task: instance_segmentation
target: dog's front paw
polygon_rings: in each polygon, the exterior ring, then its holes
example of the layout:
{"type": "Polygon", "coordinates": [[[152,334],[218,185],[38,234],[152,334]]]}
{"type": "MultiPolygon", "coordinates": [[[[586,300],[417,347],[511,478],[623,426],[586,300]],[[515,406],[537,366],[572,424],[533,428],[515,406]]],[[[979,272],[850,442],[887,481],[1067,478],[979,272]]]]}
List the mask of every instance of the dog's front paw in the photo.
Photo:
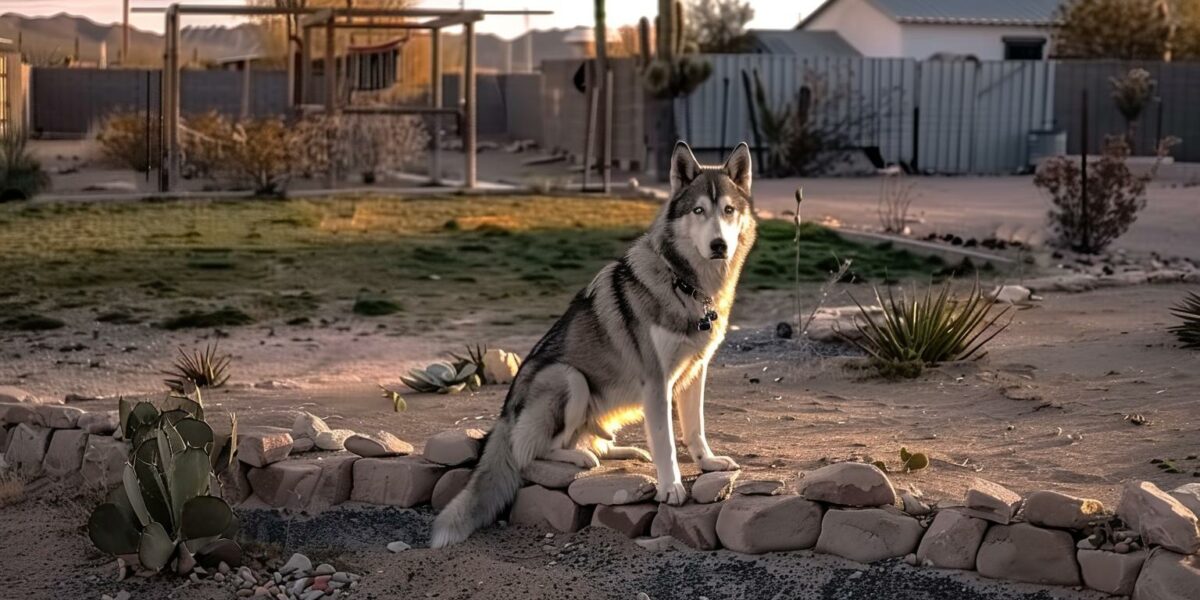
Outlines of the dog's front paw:
{"type": "Polygon", "coordinates": [[[713,456],[699,459],[699,465],[702,471],[706,472],[719,471],[732,471],[739,470],[740,467],[734,460],[727,456],[713,456]]]}
{"type": "Polygon", "coordinates": [[[686,489],[681,481],[677,480],[673,482],[665,484],[661,483],[658,486],[655,498],[657,502],[664,502],[670,505],[677,506],[683,504],[687,498],[687,493],[686,489]]]}

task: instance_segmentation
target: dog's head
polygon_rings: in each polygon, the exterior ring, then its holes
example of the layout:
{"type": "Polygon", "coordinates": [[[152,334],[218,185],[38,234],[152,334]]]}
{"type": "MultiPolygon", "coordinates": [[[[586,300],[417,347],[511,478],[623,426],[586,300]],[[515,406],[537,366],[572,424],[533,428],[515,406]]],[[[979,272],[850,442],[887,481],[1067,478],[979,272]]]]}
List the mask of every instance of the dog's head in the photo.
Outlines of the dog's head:
{"type": "Polygon", "coordinates": [[[751,158],[748,146],[743,142],[734,149],[723,165],[706,167],[699,164],[688,145],[682,141],[677,143],[671,161],[671,200],[668,209],[668,220],[676,239],[688,239],[697,253],[704,259],[728,261],[738,254],[739,244],[745,243],[743,232],[753,227],[754,219],[751,200],[751,158]]]}

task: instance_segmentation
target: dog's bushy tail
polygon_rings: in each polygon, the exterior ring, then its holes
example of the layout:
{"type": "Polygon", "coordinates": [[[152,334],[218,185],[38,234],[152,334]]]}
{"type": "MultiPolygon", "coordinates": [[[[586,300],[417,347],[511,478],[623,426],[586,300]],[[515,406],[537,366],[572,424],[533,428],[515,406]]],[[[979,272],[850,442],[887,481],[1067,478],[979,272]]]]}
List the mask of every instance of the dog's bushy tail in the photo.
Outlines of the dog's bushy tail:
{"type": "Polygon", "coordinates": [[[444,508],[434,521],[430,544],[432,548],[440,548],[458,543],[466,539],[477,529],[493,522],[504,508],[513,501],[522,484],[521,467],[513,451],[511,436],[511,423],[501,419],[495,426],[485,440],[480,459],[464,489],[444,508]]]}

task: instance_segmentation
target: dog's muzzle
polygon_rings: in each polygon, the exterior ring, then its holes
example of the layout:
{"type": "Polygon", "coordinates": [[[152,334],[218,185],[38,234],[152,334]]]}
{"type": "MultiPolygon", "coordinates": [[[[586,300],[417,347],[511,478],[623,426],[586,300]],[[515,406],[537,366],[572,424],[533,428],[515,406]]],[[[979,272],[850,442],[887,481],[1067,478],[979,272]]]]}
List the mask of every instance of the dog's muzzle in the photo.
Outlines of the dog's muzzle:
{"type": "Polygon", "coordinates": [[[711,254],[710,259],[726,259],[728,252],[728,247],[726,243],[723,239],[717,238],[710,243],[711,254]]]}

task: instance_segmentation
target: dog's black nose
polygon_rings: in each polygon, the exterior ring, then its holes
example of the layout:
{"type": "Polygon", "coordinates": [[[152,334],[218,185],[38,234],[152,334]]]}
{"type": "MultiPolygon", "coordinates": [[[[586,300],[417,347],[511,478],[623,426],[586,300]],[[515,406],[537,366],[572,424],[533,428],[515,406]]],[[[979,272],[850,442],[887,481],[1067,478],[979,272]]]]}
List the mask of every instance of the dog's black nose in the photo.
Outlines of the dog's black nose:
{"type": "Polygon", "coordinates": [[[710,243],[710,247],[714,256],[717,257],[724,257],[728,250],[725,240],[719,238],[714,240],[710,243]]]}

